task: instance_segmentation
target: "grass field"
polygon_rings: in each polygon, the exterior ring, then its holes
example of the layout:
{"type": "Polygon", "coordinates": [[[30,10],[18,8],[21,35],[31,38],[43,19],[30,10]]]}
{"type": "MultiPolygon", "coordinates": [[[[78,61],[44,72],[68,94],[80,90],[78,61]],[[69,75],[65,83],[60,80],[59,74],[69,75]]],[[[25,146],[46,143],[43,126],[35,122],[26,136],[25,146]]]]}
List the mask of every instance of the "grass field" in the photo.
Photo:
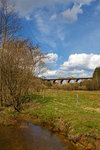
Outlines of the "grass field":
{"type": "Polygon", "coordinates": [[[81,133],[92,132],[100,134],[100,91],[72,91],[50,90],[46,90],[45,93],[45,98],[43,99],[42,93],[38,95],[36,94],[32,96],[33,102],[30,103],[28,108],[24,110],[25,115],[26,114],[30,114],[36,116],[37,118],[41,118],[44,122],[51,122],[56,126],[58,125],[59,127],[66,128],[65,131],[69,133],[67,134],[75,135],[73,134],[81,133]],[[77,103],[77,93],[78,95],[78,106],[77,103]]]}

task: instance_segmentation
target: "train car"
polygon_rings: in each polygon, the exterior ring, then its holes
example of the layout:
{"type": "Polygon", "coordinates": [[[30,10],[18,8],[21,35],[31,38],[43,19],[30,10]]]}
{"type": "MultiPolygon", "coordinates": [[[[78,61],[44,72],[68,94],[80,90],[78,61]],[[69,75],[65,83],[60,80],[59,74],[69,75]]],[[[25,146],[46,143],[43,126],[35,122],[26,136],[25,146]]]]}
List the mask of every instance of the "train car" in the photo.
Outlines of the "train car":
{"type": "Polygon", "coordinates": [[[57,77],[57,79],[62,79],[64,77],[57,77]]]}

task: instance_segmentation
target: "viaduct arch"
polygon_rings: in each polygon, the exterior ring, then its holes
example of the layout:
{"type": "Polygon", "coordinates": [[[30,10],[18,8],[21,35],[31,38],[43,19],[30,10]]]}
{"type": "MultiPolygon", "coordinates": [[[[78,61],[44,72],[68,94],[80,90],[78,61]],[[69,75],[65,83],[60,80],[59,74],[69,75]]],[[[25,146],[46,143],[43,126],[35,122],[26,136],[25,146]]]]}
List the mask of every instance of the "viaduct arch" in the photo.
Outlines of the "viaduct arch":
{"type": "Polygon", "coordinates": [[[92,77],[81,78],[77,78],[67,77],[69,78],[65,78],[55,79],[41,79],[44,81],[48,81],[52,83],[52,84],[56,84],[57,81],[59,83],[57,84],[62,84],[64,80],[65,82],[66,80],[66,84],[70,84],[71,81],[73,81],[73,83],[78,83],[79,80],[83,81],[86,80],[92,80],[94,78],[92,77]]]}

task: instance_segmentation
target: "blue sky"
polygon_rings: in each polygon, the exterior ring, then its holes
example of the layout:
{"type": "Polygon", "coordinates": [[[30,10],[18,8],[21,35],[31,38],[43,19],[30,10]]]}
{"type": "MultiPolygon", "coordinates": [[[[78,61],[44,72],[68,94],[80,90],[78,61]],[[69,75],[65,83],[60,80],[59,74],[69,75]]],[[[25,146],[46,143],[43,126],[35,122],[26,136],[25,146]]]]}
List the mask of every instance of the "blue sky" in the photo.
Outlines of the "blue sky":
{"type": "MultiPolygon", "coordinates": [[[[25,37],[30,37],[34,44],[39,44],[42,51],[46,53],[50,58],[45,62],[50,66],[49,68],[43,75],[49,78],[60,76],[65,77],[73,75],[80,77],[92,76],[93,71],[96,67],[100,66],[100,1],[98,0],[19,0],[15,1],[15,7],[16,11],[20,17],[23,25],[24,26],[22,34],[25,37]]],[[[15,0],[10,0],[13,1],[15,0]]]]}

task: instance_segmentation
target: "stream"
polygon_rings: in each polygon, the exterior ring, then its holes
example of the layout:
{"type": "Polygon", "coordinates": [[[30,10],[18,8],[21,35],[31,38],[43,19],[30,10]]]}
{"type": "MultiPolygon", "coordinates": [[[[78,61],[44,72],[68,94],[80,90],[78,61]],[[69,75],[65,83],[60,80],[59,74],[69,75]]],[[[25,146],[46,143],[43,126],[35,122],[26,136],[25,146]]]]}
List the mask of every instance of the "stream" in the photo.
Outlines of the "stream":
{"type": "Polygon", "coordinates": [[[20,124],[22,125],[18,125],[14,127],[0,127],[0,150],[76,150],[70,143],[65,141],[64,139],[57,135],[49,131],[31,123],[26,123],[24,122],[20,124]]]}

